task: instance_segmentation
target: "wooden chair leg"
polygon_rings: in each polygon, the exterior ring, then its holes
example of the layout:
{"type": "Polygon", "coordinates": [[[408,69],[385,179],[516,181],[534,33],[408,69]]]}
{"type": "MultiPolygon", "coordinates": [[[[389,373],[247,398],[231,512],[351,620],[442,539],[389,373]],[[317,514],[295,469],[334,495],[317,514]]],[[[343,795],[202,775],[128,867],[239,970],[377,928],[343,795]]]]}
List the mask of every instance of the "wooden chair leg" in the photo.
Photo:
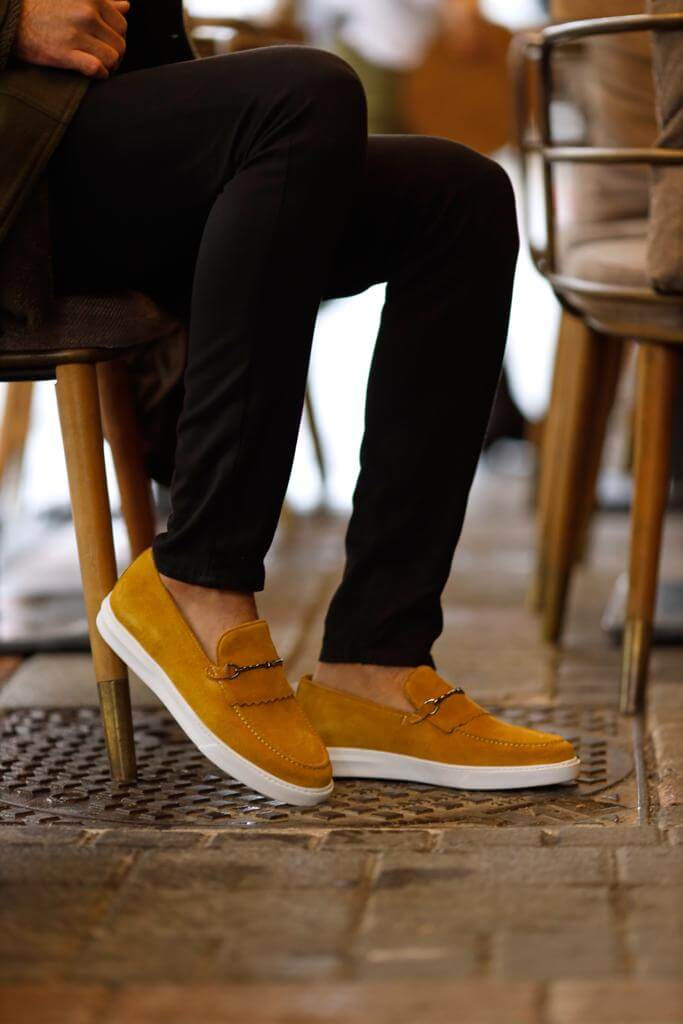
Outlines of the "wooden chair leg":
{"type": "Polygon", "coordinates": [[[674,404],[683,354],[675,348],[663,345],[641,344],[638,351],[635,432],[634,499],[632,511],[629,574],[629,589],[624,644],[620,705],[623,712],[632,713],[642,706],[647,676],[656,596],[662,530],[669,487],[674,404]]]}
{"type": "Polygon", "coordinates": [[[580,504],[578,512],[578,532],[575,556],[576,560],[580,561],[588,548],[591,523],[596,502],[597,488],[610,415],[614,404],[620,376],[625,346],[623,339],[614,337],[603,336],[597,378],[594,389],[595,397],[591,426],[591,439],[585,453],[585,460],[581,487],[577,497],[580,504]]]}
{"type": "Polygon", "coordinates": [[[560,405],[562,437],[556,448],[556,464],[553,470],[553,493],[548,518],[545,555],[545,587],[543,617],[543,639],[554,644],[559,640],[562,632],[569,585],[578,547],[581,521],[581,497],[586,487],[587,453],[592,445],[598,445],[597,460],[603,450],[599,439],[594,437],[594,417],[603,375],[601,371],[605,361],[605,352],[609,350],[609,339],[587,327],[574,337],[569,371],[565,373],[560,405]]]}
{"type": "Polygon", "coordinates": [[[127,669],[100,636],[95,621],[101,602],[114,585],[117,576],[104,462],[103,442],[96,370],[93,365],[61,365],[57,369],[57,396],[79,558],[94,666],[99,692],[105,736],[113,779],[125,781],[134,779],[136,772],[133,732],[127,669]]]}
{"type": "Polygon", "coordinates": [[[561,450],[564,423],[562,406],[567,374],[570,370],[573,347],[577,333],[584,329],[580,321],[565,311],[562,315],[558,337],[554,368],[551,397],[543,433],[541,448],[541,461],[537,497],[537,541],[536,566],[528,597],[528,604],[533,611],[540,612],[545,602],[546,558],[550,515],[553,495],[555,491],[555,471],[559,463],[559,450],[561,450]]]}
{"type": "Polygon", "coordinates": [[[0,434],[0,484],[4,479],[11,466],[20,468],[30,425],[30,415],[33,391],[33,381],[12,381],[7,384],[0,434]]]}
{"type": "Polygon", "coordinates": [[[133,403],[127,367],[121,360],[113,360],[97,364],[97,375],[104,432],[111,449],[121,498],[121,507],[128,534],[132,557],[135,558],[151,545],[155,532],[154,508],[149,480],[142,455],[137,419],[133,403]]]}

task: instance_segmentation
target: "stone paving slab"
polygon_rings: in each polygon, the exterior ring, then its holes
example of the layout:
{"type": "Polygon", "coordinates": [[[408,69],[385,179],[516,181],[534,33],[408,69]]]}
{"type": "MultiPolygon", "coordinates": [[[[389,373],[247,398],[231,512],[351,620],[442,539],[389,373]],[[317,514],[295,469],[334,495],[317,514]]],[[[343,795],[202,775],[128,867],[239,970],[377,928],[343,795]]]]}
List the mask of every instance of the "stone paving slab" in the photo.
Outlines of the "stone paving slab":
{"type": "Polygon", "coordinates": [[[444,945],[464,930],[472,929],[492,933],[499,928],[519,928],[520,932],[536,932],[553,928],[578,928],[584,924],[604,929],[614,923],[614,911],[609,888],[575,886],[569,889],[551,885],[510,885],[491,879],[475,887],[465,881],[444,885],[436,891],[427,886],[406,886],[395,892],[373,892],[368,900],[354,948],[370,949],[375,946],[410,945],[413,934],[420,935],[428,945],[444,945]]]}
{"type": "MultiPolygon", "coordinates": [[[[98,707],[98,694],[91,657],[87,654],[39,654],[25,659],[6,684],[0,690],[0,709],[19,707],[98,707]]],[[[134,707],[160,707],[161,703],[151,690],[130,673],[131,699],[134,707]]]]}
{"type": "Polygon", "coordinates": [[[453,1024],[455,1011],[458,1024],[618,1024],[680,1024],[683,1001],[683,982],[635,979],[599,980],[571,979],[547,987],[531,983],[462,981],[406,983],[397,986],[396,982],[328,983],[315,982],[304,988],[295,984],[216,984],[188,987],[179,985],[131,986],[115,989],[93,984],[0,985],[0,1019],[38,1021],[42,1024],[185,1024],[194,1019],[206,1024],[293,1024],[381,1024],[412,1024],[416,1020],[428,1020],[434,1024],[453,1024]]]}
{"type": "Polygon", "coordinates": [[[572,976],[576,978],[593,977],[613,978],[626,973],[626,965],[617,932],[611,927],[599,928],[594,926],[568,927],[558,921],[549,922],[544,931],[521,931],[515,926],[497,932],[494,937],[491,958],[491,971],[494,977],[510,980],[518,979],[548,981],[561,976],[570,964],[572,976]]]}
{"type": "MultiPolygon", "coordinates": [[[[427,886],[433,892],[460,879],[468,879],[473,884],[486,880],[502,882],[509,885],[606,885],[612,880],[612,866],[606,849],[582,847],[574,849],[559,847],[544,848],[522,847],[516,848],[513,855],[505,848],[483,846],[475,850],[463,849],[430,857],[389,853],[384,856],[376,887],[379,891],[401,889],[407,886],[427,886]]],[[[677,852],[666,849],[666,854],[677,852]]]]}
{"type": "Polygon", "coordinates": [[[616,979],[595,981],[561,981],[551,986],[546,1003],[548,1024],[646,1024],[679,1024],[683,1016],[683,981],[616,979]]]}
{"type": "Polygon", "coordinates": [[[411,982],[323,983],[314,981],[310,985],[284,984],[216,984],[187,987],[179,985],[128,986],[117,992],[101,986],[57,984],[38,987],[20,985],[0,988],[0,1014],[9,1019],[40,1020],[42,1024],[187,1024],[190,1020],[210,1024],[351,1024],[411,1024],[422,1019],[434,1024],[452,1024],[456,1011],[458,1024],[510,1024],[520,1021],[537,1024],[540,991],[536,986],[520,983],[474,983],[467,981],[431,981],[417,985],[411,982]]]}
{"type": "Polygon", "coordinates": [[[0,861],[0,885],[28,885],[35,886],[52,885],[69,886],[81,890],[85,888],[116,886],[129,868],[132,861],[132,855],[126,851],[115,849],[84,847],[62,844],[54,846],[47,844],[42,846],[13,844],[4,849],[0,861]]]}
{"type": "Polygon", "coordinates": [[[205,890],[216,888],[233,891],[259,889],[295,891],[303,889],[346,889],[358,884],[367,868],[368,856],[354,851],[310,850],[294,845],[281,846],[276,852],[242,842],[236,845],[187,851],[148,850],[139,856],[128,876],[129,884],[174,890],[183,889],[196,885],[205,890]]]}

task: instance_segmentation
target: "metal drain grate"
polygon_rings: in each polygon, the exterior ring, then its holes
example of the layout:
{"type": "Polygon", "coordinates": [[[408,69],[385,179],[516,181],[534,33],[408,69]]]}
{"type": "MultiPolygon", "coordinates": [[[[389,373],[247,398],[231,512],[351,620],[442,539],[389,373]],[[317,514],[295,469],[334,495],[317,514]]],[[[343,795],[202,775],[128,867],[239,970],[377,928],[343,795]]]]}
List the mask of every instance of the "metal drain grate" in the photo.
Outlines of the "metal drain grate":
{"type": "Polygon", "coordinates": [[[189,827],[214,829],[264,825],[337,827],[435,825],[461,820],[489,822],[524,806],[547,816],[551,805],[559,816],[590,817],[605,810],[597,795],[624,779],[633,769],[632,753],[620,732],[618,715],[608,709],[576,708],[518,708],[498,711],[508,720],[562,733],[576,744],[584,766],[578,785],[509,793],[469,792],[389,782],[341,782],[329,802],[308,811],[285,807],[256,794],[214,768],[188,740],[164,709],[139,711],[135,715],[139,776],[135,784],[123,785],[110,782],[97,710],[90,709],[14,710],[0,720],[0,821],[62,822],[166,828],[189,827]]]}

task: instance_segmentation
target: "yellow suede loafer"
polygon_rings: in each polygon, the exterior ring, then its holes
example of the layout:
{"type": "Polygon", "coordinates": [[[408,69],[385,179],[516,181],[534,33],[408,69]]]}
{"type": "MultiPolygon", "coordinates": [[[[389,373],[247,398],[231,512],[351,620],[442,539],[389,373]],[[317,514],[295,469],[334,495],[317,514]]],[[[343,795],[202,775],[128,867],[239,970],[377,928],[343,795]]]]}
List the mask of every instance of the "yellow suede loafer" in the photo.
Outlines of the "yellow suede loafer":
{"type": "Polygon", "coordinates": [[[311,807],[326,798],[334,788],[328,753],[290,688],[265,620],[256,620],[227,630],[218,640],[216,663],[211,662],[159,577],[150,548],[131,565],[102,604],[96,621],[100,634],[129,667],[151,688],[195,745],[219,768],[263,795],[285,803],[311,807]]]}
{"type": "Polygon", "coordinates": [[[456,788],[486,790],[513,789],[572,782],[578,776],[580,763],[571,744],[562,737],[515,726],[496,718],[467,697],[461,689],[452,687],[431,668],[423,665],[410,672],[403,690],[415,712],[405,712],[314,683],[309,675],[302,678],[296,696],[328,748],[334,776],[401,780],[456,788]]]}

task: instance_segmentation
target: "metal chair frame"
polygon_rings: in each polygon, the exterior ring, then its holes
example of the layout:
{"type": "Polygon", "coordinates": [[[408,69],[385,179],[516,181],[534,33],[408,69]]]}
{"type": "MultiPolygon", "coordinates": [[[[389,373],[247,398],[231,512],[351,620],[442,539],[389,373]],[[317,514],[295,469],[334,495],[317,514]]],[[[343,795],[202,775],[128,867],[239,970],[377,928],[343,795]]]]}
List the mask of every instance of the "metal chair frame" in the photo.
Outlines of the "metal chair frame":
{"type": "MultiPolygon", "coordinates": [[[[539,272],[549,280],[563,306],[570,312],[587,319],[567,298],[567,292],[601,298],[659,305],[681,305],[683,298],[657,292],[651,288],[607,285],[564,275],[557,269],[557,219],[555,201],[554,170],[556,163],[606,165],[618,164],[665,166],[683,165],[683,150],[658,147],[643,148],[560,145],[553,140],[551,120],[553,61],[559,46],[578,43],[590,37],[651,31],[664,32],[683,31],[683,14],[639,15],[591,19],[547,27],[539,32],[519,37],[511,52],[513,76],[515,137],[521,156],[523,187],[528,195],[527,162],[530,156],[540,156],[542,163],[543,203],[545,218],[545,244],[542,248],[529,242],[532,258],[539,272]],[[530,138],[527,132],[529,113],[528,81],[525,70],[529,64],[535,68],[538,88],[538,135],[530,138]]],[[[605,324],[594,322],[592,327],[632,339],[639,329],[631,325],[605,324]]],[[[657,329],[656,341],[683,342],[683,332],[657,329]]],[[[642,337],[649,339],[656,336],[646,331],[642,337]]],[[[529,204],[525,203],[527,228],[529,204]]]]}
{"type": "MultiPolygon", "coordinates": [[[[570,574],[581,530],[582,488],[594,486],[606,422],[606,409],[601,408],[599,425],[591,435],[595,410],[605,405],[607,391],[614,391],[620,349],[626,339],[638,342],[638,398],[636,424],[635,497],[632,518],[629,606],[625,633],[620,703],[622,711],[633,712],[642,707],[647,676],[660,539],[669,481],[668,468],[676,377],[679,370],[683,329],[625,323],[578,308],[571,295],[660,306],[683,306],[683,296],[658,293],[654,288],[604,284],[563,274],[557,263],[558,240],[554,169],[560,164],[683,166],[683,150],[658,147],[607,147],[556,143],[553,136],[551,113],[554,61],[558,48],[576,45],[591,37],[632,33],[683,31],[683,13],[599,18],[561,24],[519,37],[511,50],[516,138],[521,156],[523,190],[528,195],[528,160],[533,156],[540,158],[545,226],[545,245],[529,245],[537,270],[549,280],[562,306],[583,328],[557,365],[553,395],[563,397],[566,423],[558,425],[551,409],[554,426],[542,467],[541,493],[559,490],[559,497],[548,498],[548,509],[541,509],[541,539],[536,593],[544,611],[544,636],[554,642],[560,635],[570,574]],[[537,92],[537,131],[530,135],[529,66],[534,69],[537,92]],[[549,568],[548,552],[556,545],[551,557],[558,563],[549,568]],[[600,452],[582,452],[591,442],[600,452]]],[[[529,202],[525,204],[526,223],[529,228],[529,202]]]]}

